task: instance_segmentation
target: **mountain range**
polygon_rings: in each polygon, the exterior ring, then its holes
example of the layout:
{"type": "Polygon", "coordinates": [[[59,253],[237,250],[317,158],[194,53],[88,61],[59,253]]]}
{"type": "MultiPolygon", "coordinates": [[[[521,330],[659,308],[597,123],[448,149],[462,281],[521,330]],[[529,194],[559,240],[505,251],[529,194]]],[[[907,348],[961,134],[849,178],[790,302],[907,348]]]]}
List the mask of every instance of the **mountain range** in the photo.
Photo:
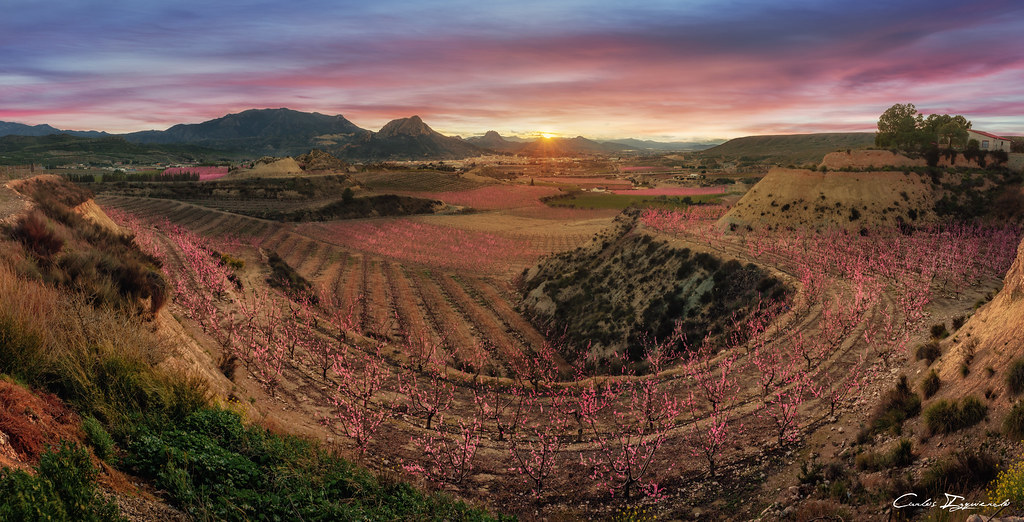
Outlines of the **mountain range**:
{"type": "Polygon", "coordinates": [[[19,136],[41,136],[65,134],[81,137],[99,137],[110,136],[110,134],[100,131],[91,130],[87,131],[65,130],[58,129],[46,124],[36,125],[32,126],[19,123],[0,121],[0,136],[16,135],[19,136]]]}
{"type": "Polygon", "coordinates": [[[630,150],[642,151],[691,150],[710,147],[715,143],[683,143],[673,144],[636,140],[623,140],[616,142],[600,142],[583,138],[542,138],[531,141],[516,137],[504,138],[492,130],[481,137],[462,138],[445,136],[433,130],[417,116],[391,121],[377,132],[360,128],[342,116],[281,109],[252,109],[195,124],[179,124],[162,131],[152,130],[115,135],[97,131],[67,131],[44,125],[31,126],[18,123],[0,122],[0,135],[40,136],[52,134],[66,134],[83,137],[101,137],[118,136],[131,143],[161,145],[173,144],[192,145],[234,154],[283,156],[301,154],[317,147],[347,160],[438,159],[456,159],[494,153],[540,156],[571,156],[618,153],[630,150]]]}

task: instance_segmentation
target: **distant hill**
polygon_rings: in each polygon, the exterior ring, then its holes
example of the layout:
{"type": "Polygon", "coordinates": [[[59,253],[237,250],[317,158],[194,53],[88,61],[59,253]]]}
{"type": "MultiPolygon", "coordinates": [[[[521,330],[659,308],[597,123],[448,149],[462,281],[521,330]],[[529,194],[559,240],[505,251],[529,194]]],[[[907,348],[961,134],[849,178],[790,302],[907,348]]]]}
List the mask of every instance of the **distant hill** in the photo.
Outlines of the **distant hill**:
{"type": "Polygon", "coordinates": [[[524,142],[520,139],[514,141],[510,139],[507,140],[495,131],[491,130],[480,137],[469,137],[465,141],[479,147],[497,152],[512,153],[519,151],[523,146],[524,142]]]}
{"type": "Polygon", "coordinates": [[[194,144],[222,150],[245,152],[252,154],[281,156],[301,154],[310,150],[315,144],[314,138],[325,135],[332,135],[355,139],[370,132],[355,125],[340,115],[330,116],[317,113],[308,113],[283,108],[279,109],[253,109],[196,124],[178,124],[164,131],[143,131],[123,135],[126,140],[137,143],[156,144],[168,144],[173,143],[194,144]]]}
{"type": "Polygon", "coordinates": [[[41,136],[61,134],[65,134],[83,137],[97,137],[110,136],[106,132],[91,130],[87,131],[65,130],[58,129],[46,124],[36,125],[32,126],[20,123],[0,121],[0,136],[16,135],[21,136],[41,136]]]}
{"type": "Polygon", "coordinates": [[[819,164],[825,154],[838,150],[855,149],[874,145],[874,133],[819,133],[814,134],[752,136],[733,139],[700,153],[701,157],[732,161],[748,161],[781,165],[819,164]]]}
{"type": "Polygon", "coordinates": [[[630,150],[658,152],[703,150],[714,146],[722,142],[660,142],[649,140],[623,139],[604,141],[590,140],[582,137],[572,138],[545,138],[530,140],[514,137],[504,137],[492,130],[481,136],[470,137],[465,140],[479,147],[497,152],[547,156],[568,156],[582,154],[601,154],[616,153],[630,150]]]}
{"type": "Polygon", "coordinates": [[[316,149],[312,149],[309,153],[298,156],[294,158],[304,171],[337,171],[344,170],[348,165],[336,157],[326,152],[316,149]]]}
{"type": "Polygon", "coordinates": [[[394,120],[388,123],[377,133],[367,133],[361,136],[357,140],[328,149],[331,153],[344,158],[369,160],[386,159],[459,159],[484,154],[484,150],[465,140],[445,136],[431,129],[417,115],[412,117],[394,120]]]}
{"type": "Polygon", "coordinates": [[[223,153],[197,146],[179,145],[145,145],[128,142],[120,137],[87,138],[60,134],[51,134],[43,136],[23,136],[11,135],[0,137],[0,164],[17,165],[34,163],[49,166],[76,164],[127,162],[152,163],[173,163],[223,159],[223,153]]]}
{"type": "Polygon", "coordinates": [[[695,151],[704,150],[713,147],[722,143],[721,139],[717,141],[669,142],[662,142],[650,140],[631,139],[617,139],[606,142],[625,146],[637,150],[644,150],[664,152],[677,151],[695,151]]]}
{"type": "Polygon", "coordinates": [[[528,143],[520,149],[517,153],[529,156],[550,157],[611,154],[625,151],[630,148],[623,145],[611,143],[602,143],[579,136],[573,138],[544,138],[528,143]]]}

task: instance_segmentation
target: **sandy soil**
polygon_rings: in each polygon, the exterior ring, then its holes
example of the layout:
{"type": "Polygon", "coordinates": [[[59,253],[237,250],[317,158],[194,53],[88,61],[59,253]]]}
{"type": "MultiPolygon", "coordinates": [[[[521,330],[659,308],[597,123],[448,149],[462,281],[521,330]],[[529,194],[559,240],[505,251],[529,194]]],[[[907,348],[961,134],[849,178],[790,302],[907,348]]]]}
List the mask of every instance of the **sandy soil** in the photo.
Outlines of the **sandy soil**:
{"type": "Polygon", "coordinates": [[[920,223],[934,220],[934,193],[927,177],[899,172],[821,172],[799,169],[774,168],[721,219],[722,224],[750,225],[756,227],[821,227],[836,226],[855,229],[896,225],[897,217],[909,223],[920,223]],[[911,210],[916,212],[916,220],[909,215],[911,210]]]}

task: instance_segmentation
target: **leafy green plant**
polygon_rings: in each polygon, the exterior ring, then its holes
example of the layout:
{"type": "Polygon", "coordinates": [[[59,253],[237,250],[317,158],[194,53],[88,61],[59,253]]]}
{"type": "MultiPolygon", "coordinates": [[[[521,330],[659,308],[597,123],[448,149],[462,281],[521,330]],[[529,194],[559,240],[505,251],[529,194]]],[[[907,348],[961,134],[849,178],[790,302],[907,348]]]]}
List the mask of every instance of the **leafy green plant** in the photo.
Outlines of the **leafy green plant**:
{"type": "Polygon", "coordinates": [[[156,481],[157,486],[167,491],[175,502],[195,518],[238,520],[250,519],[359,520],[369,519],[438,520],[490,520],[489,515],[441,495],[423,495],[407,483],[377,477],[347,461],[330,455],[312,442],[295,437],[273,435],[260,427],[244,427],[238,414],[229,410],[199,409],[177,425],[153,424],[142,427],[129,438],[127,464],[139,475],[156,481]]]}
{"type": "Polygon", "coordinates": [[[90,416],[83,418],[82,427],[86,434],[86,440],[93,448],[96,456],[104,460],[109,460],[114,454],[114,440],[99,421],[95,417],[90,416]]]}
{"type": "Polygon", "coordinates": [[[958,316],[952,319],[952,325],[954,330],[959,330],[964,324],[966,320],[965,316],[958,316]]]}
{"type": "Polygon", "coordinates": [[[908,439],[901,439],[888,452],[868,452],[858,455],[855,462],[858,469],[871,471],[904,467],[912,463],[914,459],[912,448],[912,442],[908,439]]]}
{"type": "Polygon", "coordinates": [[[99,521],[122,520],[115,505],[98,494],[95,482],[97,472],[90,462],[88,452],[75,444],[66,442],[57,450],[44,453],[41,457],[35,477],[21,470],[0,469],[0,520],[40,520],[99,521]]]}

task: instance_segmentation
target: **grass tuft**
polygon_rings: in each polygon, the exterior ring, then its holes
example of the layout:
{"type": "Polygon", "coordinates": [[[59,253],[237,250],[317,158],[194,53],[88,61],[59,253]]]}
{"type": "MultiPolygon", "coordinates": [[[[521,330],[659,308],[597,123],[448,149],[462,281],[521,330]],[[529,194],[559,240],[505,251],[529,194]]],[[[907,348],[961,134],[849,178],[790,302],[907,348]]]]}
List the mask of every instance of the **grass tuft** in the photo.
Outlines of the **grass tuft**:
{"type": "Polygon", "coordinates": [[[1008,389],[1012,394],[1017,395],[1024,391],[1024,358],[1018,358],[1013,361],[1007,371],[1006,378],[1006,384],[1008,389]]]}
{"type": "Polygon", "coordinates": [[[970,427],[982,421],[987,415],[988,407],[975,397],[969,396],[964,398],[962,404],[955,401],[951,402],[944,400],[938,401],[925,410],[924,415],[926,424],[932,433],[949,433],[970,427]]]}

